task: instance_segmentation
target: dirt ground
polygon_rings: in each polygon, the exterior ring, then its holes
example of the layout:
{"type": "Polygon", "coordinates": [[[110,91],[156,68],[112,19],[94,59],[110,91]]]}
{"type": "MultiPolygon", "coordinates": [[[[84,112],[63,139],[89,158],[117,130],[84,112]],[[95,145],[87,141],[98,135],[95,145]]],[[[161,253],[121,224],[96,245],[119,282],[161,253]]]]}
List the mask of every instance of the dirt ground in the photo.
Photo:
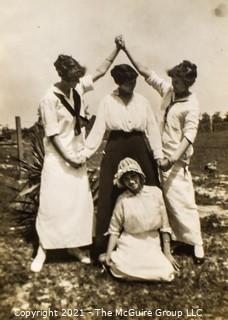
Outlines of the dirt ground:
{"type": "Polygon", "coordinates": [[[22,234],[22,228],[15,221],[15,217],[9,208],[20,184],[20,180],[16,171],[11,165],[10,159],[6,161],[7,157],[3,160],[0,153],[0,212],[1,216],[0,235],[0,251],[1,255],[0,274],[0,320],[21,319],[74,319],[79,317],[86,319],[203,319],[223,320],[228,319],[227,269],[228,265],[227,256],[228,241],[227,232],[228,219],[227,196],[227,176],[222,174],[212,177],[204,175],[194,174],[194,181],[197,192],[196,196],[199,207],[201,217],[203,237],[205,243],[206,259],[203,265],[195,265],[192,258],[190,247],[177,247],[174,254],[181,267],[180,271],[173,282],[169,284],[144,282],[139,283],[118,281],[112,278],[106,271],[102,272],[101,267],[94,265],[86,266],[81,264],[62,250],[49,251],[47,263],[39,274],[30,273],[30,265],[34,252],[34,239],[26,239],[22,234]]]}

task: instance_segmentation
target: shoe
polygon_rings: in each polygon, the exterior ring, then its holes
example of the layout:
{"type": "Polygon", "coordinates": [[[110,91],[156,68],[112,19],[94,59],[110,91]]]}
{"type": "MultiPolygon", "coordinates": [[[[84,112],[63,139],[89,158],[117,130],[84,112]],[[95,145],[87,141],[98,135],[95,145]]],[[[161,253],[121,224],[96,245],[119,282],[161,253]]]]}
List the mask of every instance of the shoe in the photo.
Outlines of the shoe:
{"type": "Polygon", "coordinates": [[[84,252],[81,249],[77,248],[72,248],[68,249],[69,254],[77,258],[81,263],[86,264],[91,264],[91,260],[89,256],[84,252]]]}
{"type": "Polygon", "coordinates": [[[202,245],[195,245],[194,248],[194,260],[195,264],[199,265],[203,264],[205,260],[204,255],[204,250],[202,245]]]}
{"type": "Polygon", "coordinates": [[[194,248],[194,255],[196,258],[200,258],[200,259],[204,258],[204,250],[202,245],[195,245],[194,248]]]}
{"type": "Polygon", "coordinates": [[[79,259],[81,263],[86,264],[91,264],[91,261],[90,257],[86,256],[82,256],[84,257],[81,257],[81,259],[79,259]]]}
{"type": "Polygon", "coordinates": [[[42,270],[44,263],[46,259],[46,253],[44,249],[40,246],[38,249],[36,257],[34,259],[31,264],[30,269],[33,272],[40,272],[42,270]]]}

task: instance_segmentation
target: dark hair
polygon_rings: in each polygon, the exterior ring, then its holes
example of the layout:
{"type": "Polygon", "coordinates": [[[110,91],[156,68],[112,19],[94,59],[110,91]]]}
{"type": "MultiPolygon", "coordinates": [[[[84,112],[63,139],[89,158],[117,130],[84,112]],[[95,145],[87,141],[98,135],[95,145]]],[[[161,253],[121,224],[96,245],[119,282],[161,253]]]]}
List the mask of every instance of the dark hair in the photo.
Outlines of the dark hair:
{"type": "Polygon", "coordinates": [[[69,71],[73,68],[76,68],[77,70],[78,78],[79,78],[85,75],[86,69],[86,68],[80,65],[73,57],[66,55],[60,54],[57,59],[54,63],[54,65],[60,77],[62,77],[66,76],[69,71]]]}
{"type": "Polygon", "coordinates": [[[115,82],[119,85],[123,83],[128,80],[133,80],[137,78],[138,76],[138,74],[130,65],[126,64],[119,64],[121,65],[116,65],[111,71],[111,76],[113,77],[115,82]]]}
{"type": "Polygon", "coordinates": [[[188,60],[184,60],[183,62],[169,70],[168,71],[167,73],[171,78],[178,77],[182,78],[187,85],[190,86],[194,83],[196,78],[197,78],[197,66],[189,61],[188,60]]]}

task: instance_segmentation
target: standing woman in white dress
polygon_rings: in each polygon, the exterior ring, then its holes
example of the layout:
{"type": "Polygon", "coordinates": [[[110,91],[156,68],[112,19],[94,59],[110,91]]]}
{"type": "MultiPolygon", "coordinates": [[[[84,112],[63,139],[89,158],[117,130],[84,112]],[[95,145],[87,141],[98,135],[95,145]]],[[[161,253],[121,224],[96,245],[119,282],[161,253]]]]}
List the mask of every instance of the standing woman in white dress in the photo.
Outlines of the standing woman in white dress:
{"type": "Polygon", "coordinates": [[[174,239],[193,246],[194,248],[194,259],[197,264],[204,262],[204,252],[199,215],[196,204],[191,174],[189,170],[190,159],[193,153],[193,144],[197,133],[200,115],[199,103],[195,94],[190,91],[190,88],[194,83],[197,77],[197,66],[189,61],[185,60],[168,71],[168,75],[171,79],[171,83],[162,79],[153,71],[135,61],[122,39],[117,37],[116,40],[125,52],[128,57],[139,73],[145,78],[146,82],[156,90],[162,96],[161,110],[163,114],[162,129],[162,138],[163,150],[165,158],[160,164],[163,190],[170,223],[173,230],[174,239]]]}
{"type": "Polygon", "coordinates": [[[84,129],[81,128],[80,121],[85,115],[83,96],[88,91],[93,89],[93,83],[104,75],[119,52],[117,47],[97,70],[94,76],[84,76],[86,69],[79,64],[75,59],[70,56],[64,55],[59,55],[54,65],[60,77],[60,81],[52,86],[40,103],[39,109],[45,132],[44,142],[45,152],[44,163],[41,176],[40,201],[36,223],[36,227],[40,244],[36,256],[31,265],[31,270],[38,273],[42,268],[46,258],[46,250],[63,248],[74,249],[74,253],[83,263],[89,263],[90,259],[83,254],[82,251],[77,248],[91,244],[92,240],[93,204],[87,174],[87,170],[85,164],[80,164],[86,160],[77,157],[78,152],[83,148],[84,142],[84,129]]]}

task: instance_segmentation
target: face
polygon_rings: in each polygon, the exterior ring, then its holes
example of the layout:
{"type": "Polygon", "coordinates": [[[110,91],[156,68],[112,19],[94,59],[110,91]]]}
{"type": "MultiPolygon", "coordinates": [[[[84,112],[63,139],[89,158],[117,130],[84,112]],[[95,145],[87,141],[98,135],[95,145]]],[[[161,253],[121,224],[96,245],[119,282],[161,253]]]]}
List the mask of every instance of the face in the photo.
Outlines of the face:
{"type": "Polygon", "coordinates": [[[134,80],[128,80],[123,83],[119,85],[119,90],[122,94],[127,95],[128,95],[128,96],[133,94],[134,89],[136,85],[136,79],[132,79],[134,80]]]}
{"type": "Polygon", "coordinates": [[[130,171],[132,172],[128,172],[123,175],[122,180],[123,185],[134,194],[137,194],[142,188],[142,184],[140,176],[138,173],[134,172],[130,171]]]}
{"type": "Polygon", "coordinates": [[[63,76],[63,79],[67,84],[70,88],[75,88],[75,87],[79,81],[78,72],[79,71],[75,68],[71,68],[67,73],[67,74],[63,76]]]}
{"type": "Polygon", "coordinates": [[[184,82],[182,78],[178,77],[173,77],[172,79],[172,83],[174,90],[174,91],[176,94],[180,94],[184,93],[188,91],[188,87],[185,82],[184,82]]]}

